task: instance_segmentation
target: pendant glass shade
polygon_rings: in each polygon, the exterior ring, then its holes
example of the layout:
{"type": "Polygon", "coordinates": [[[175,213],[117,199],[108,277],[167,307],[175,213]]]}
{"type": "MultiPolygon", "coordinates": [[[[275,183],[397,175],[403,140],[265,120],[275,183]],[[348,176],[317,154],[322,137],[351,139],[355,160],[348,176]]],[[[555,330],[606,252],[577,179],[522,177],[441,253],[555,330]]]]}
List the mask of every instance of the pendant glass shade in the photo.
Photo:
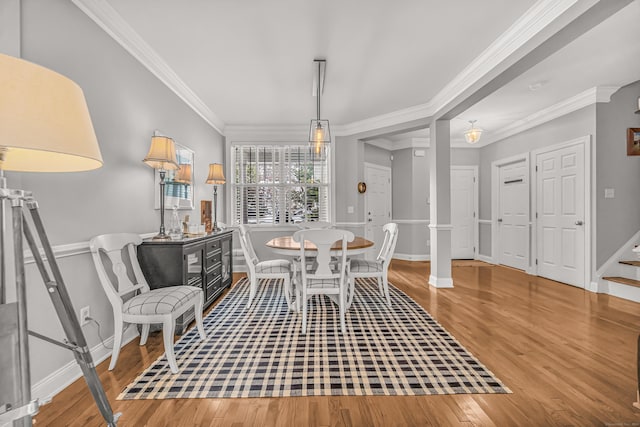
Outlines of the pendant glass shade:
{"type": "Polygon", "coordinates": [[[101,167],[103,162],[95,133],[85,99],[81,88],[71,80],[53,71],[27,61],[6,55],[0,54],[0,152],[1,168],[8,171],[45,172],[67,172],[91,170],[101,167]]]}
{"type": "Polygon", "coordinates": [[[209,165],[209,173],[206,182],[207,184],[211,184],[218,185],[225,184],[226,182],[224,174],[223,165],[215,163],[209,165]]]}
{"type": "Polygon", "coordinates": [[[330,133],[329,120],[324,120],[312,119],[310,126],[309,138],[309,142],[318,143],[327,143],[331,142],[331,137],[330,133]]]}
{"type": "Polygon", "coordinates": [[[175,170],[179,169],[174,142],[171,138],[163,136],[152,136],[151,145],[148,154],[143,160],[146,164],[155,169],[168,170],[175,170]]]}
{"type": "Polygon", "coordinates": [[[473,121],[469,121],[471,125],[471,128],[464,133],[464,136],[467,143],[472,144],[477,143],[480,139],[483,130],[479,128],[475,128],[474,126],[475,120],[471,120],[473,121]]]}
{"type": "Polygon", "coordinates": [[[317,66],[316,74],[315,78],[317,85],[314,89],[314,92],[317,97],[317,118],[311,120],[308,141],[313,144],[314,149],[318,154],[321,150],[322,144],[331,142],[331,136],[330,132],[329,121],[321,119],[320,111],[321,103],[321,94],[324,86],[320,83],[324,81],[324,71],[326,68],[326,60],[314,60],[317,66]]]}

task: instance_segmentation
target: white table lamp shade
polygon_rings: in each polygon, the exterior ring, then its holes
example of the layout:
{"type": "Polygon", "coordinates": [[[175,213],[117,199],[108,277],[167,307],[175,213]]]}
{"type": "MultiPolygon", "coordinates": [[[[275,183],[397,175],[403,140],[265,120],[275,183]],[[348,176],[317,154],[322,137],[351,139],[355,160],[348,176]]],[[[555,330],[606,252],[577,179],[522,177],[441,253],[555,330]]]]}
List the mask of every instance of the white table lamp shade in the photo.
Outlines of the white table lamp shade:
{"type": "Polygon", "coordinates": [[[224,174],[223,165],[221,164],[215,163],[209,165],[209,173],[206,182],[207,184],[211,184],[218,185],[225,184],[226,182],[224,174]]]}
{"type": "Polygon", "coordinates": [[[91,170],[101,167],[103,162],[97,140],[83,93],[80,87],[69,79],[55,72],[35,64],[13,57],[0,54],[0,150],[7,149],[0,168],[9,171],[46,172],[67,172],[91,170]]]}

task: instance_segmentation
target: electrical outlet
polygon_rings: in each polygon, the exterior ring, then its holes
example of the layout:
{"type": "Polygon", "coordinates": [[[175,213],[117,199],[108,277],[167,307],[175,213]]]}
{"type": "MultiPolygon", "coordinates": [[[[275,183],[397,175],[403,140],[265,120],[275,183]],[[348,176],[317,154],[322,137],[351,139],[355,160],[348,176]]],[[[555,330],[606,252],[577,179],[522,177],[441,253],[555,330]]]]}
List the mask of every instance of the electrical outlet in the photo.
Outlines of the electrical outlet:
{"type": "Polygon", "coordinates": [[[83,326],[89,323],[90,313],[90,306],[86,306],[80,309],[80,320],[81,326],[83,326]]]}

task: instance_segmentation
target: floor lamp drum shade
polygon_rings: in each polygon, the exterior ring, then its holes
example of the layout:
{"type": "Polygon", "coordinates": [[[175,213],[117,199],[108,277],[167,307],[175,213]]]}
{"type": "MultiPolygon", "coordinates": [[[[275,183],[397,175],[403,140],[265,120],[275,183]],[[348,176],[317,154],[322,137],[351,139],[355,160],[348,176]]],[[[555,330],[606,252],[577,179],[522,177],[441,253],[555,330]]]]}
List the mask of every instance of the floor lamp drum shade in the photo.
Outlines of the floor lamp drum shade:
{"type": "Polygon", "coordinates": [[[92,170],[102,166],[103,161],[82,89],[73,81],[53,71],[18,58],[0,54],[0,159],[4,157],[0,167],[8,171],[47,172],[68,172],[92,170]]]}

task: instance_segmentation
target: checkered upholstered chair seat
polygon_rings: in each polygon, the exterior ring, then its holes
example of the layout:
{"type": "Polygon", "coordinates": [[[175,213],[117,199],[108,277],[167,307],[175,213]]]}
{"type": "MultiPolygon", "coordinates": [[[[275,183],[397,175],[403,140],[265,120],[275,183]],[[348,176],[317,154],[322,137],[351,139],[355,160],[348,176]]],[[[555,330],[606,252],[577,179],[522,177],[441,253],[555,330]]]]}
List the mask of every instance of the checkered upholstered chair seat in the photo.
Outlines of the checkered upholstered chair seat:
{"type": "Polygon", "coordinates": [[[259,262],[255,265],[255,270],[257,274],[264,273],[291,273],[291,264],[289,261],[281,259],[277,259],[275,260],[271,260],[259,262]]]}
{"type": "Polygon", "coordinates": [[[350,271],[355,273],[356,272],[382,272],[383,268],[383,264],[377,261],[372,261],[361,259],[352,259],[350,266],[350,271]]]}
{"type": "Polygon", "coordinates": [[[145,293],[135,296],[124,303],[122,309],[124,313],[137,315],[160,314],[168,314],[185,304],[192,303],[193,299],[197,297],[198,293],[202,292],[201,288],[190,286],[175,286],[170,287],[155,289],[145,293]]]}
{"type": "Polygon", "coordinates": [[[173,342],[176,319],[192,308],[195,313],[196,325],[201,338],[205,339],[202,315],[204,299],[204,292],[199,287],[175,285],[162,287],[161,283],[156,284],[158,289],[151,290],[141,270],[137,256],[137,246],[143,243],[139,235],[130,233],[117,233],[97,236],[90,240],[90,249],[100,282],[112,306],[114,322],[114,341],[109,370],[114,370],[122,343],[123,328],[127,324],[142,324],[140,345],[144,345],[148,337],[151,324],[162,324],[165,355],[172,373],[179,373],[173,350],[173,342]]]}

